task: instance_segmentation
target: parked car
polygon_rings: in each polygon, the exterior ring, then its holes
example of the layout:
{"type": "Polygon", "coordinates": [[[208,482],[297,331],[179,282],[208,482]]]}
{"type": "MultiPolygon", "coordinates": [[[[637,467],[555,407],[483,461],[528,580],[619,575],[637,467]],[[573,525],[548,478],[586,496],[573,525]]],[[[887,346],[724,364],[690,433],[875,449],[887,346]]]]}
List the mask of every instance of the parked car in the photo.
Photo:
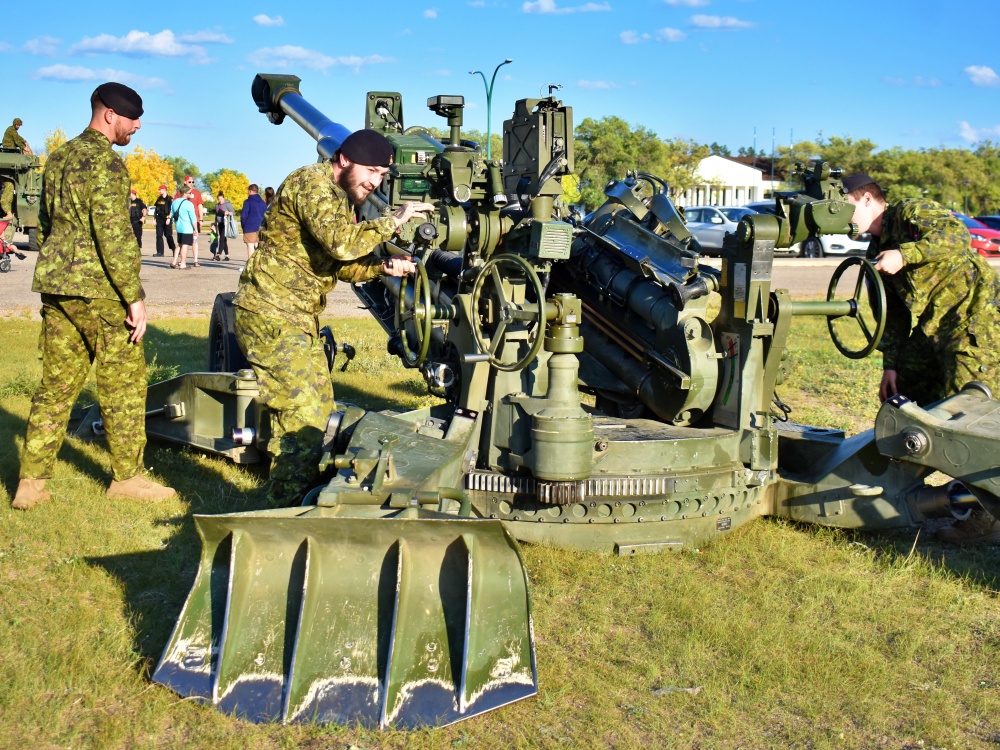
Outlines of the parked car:
{"type": "Polygon", "coordinates": [[[1000,231],[992,229],[983,222],[955,211],[951,213],[962,221],[969,230],[972,239],[971,244],[981,255],[990,257],[1000,255],[1000,231]]]}
{"type": "Polygon", "coordinates": [[[738,224],[743,217],[750,214],[756,213],[754,210],[742,207],[714,206],[693,206],[684,208],[684,215],[688,230],[698,241],[706,255],[718,255],[721,251],[724,237],[727,232],[735,233],[738,224]]]}
{"type": "Polygon", "coordinates": [[[990,228],[996,230],[1000,230],[1000,215],[989,215],[985,216],[978,216],[974,218],[986,225],[990,228]]]}
{"type": "MultiPolygon", "coordinates": [[[[870,235],[866,233],[853,240],[845,234],[824,235],[820,237],[810,237],[801,243],[797,243],[784,251],[790,254],[802,257],[821,258],[827,255],[864,255],[870,243],[870,235]]],[[[760,201],[746,204],[745,207],[760,213],[768,213],[777,216],[781,215],[774,201],[760,201]]]]}

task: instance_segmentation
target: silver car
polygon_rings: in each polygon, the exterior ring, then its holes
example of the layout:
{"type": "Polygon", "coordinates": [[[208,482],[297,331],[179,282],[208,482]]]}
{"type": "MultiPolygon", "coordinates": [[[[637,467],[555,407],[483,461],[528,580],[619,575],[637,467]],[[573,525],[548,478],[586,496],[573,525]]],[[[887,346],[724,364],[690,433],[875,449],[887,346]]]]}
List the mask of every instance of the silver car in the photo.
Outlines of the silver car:
{"type": "MultiPolygon", "coordinates": [[[[801,257],[820,258],[830,255],[842,256],[847,255],[864,255],[870,243],[870,235],[864,234],[855,240],[844,234],[835,234],[808,238],[804,241],[794,245],[783,252],[801,257]]],[[[762,201],[747,204],[743,207],[759,213],[767,213],[778,215],[775,201],[762,201]]]]}
{"type": "Polygon", "coordinates": [[[721,251],[724,237],[727,232],[735,233],[738,224],[743,217],[757,212],[751,209],[743,207],[711,206],[693,206],[684,208],[684,214],[688,230],[698,241],[706,255],[718,255],[721,251]]]}

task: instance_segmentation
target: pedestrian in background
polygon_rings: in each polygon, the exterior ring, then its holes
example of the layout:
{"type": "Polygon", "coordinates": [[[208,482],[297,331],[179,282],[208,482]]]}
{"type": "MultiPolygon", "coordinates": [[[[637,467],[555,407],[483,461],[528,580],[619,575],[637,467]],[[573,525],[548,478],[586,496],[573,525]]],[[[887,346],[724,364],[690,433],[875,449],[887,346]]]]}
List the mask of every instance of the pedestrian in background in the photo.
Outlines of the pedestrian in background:
{"type": "MultiPolygon", "coordinates": [[[[177,249],[171,267],[178,269],[185,269],[189,267],[186,262],[188,250],[192,248],[197,219],[193,202],[189,197],[192,188],[186,183],[180,186],[178,192],[179,197],[172,202],[172,211],[174,226],[177,233],[177,249]]],[[[197,266],[196,261],[193,265],[197,266]]]]}
{"type": "Polygon", "coordinates": [[[167,194],[167,185],[159,185],[159,195],[154,204],[154,220],[156,227],[156,256],[164,256],[164,238],[171,252],[175,254],[175,245],[173,237],[171,209],[172,200],[167,194]]]}
{"type": "Polygon", "coordinates": [[[223,192],[221,190],[217,196],[215,224],[215,228],[218,239],[218,246],[212,259],[216,261],[222,260],[229,261],[228,244],[228,238],[226,232],[226,216],[231,217],[235,216],[235,209],[231,202],[226,199],[223,192]]]}
{"type": "Polygon", "coordinates": [[[267,208],[271,205],[274,199],[275,195],[275,191],[273,187],[269,186],[265,188],[265,190],[263,199],[267,208]]]}
{"type": "MultiPolygon", "coordinates": [[[[198,267],[198,253],[199,249],[198,238],[205,212],[202,194],[195,187],[195,178],[191,175],[186,175],[183,184],[189,188],[188,192],[186,196],[192,203],[195,216],[194,227],[192,233],[192,238],[191,247],[193,251],[193,266],[198,267]]],[[[181,196],[180,187],[174,196],[175,200],[181,196]]],[[[175,230],[176,228],[176,218],[175,220],[175,230]]]]}
{"type": "Polygon", "coordinates": [[[71,410],[96,361],[97,390],[113,474],[107,497],[155,501],[174,497],[176,491],[148,479],[142,474],[145,440],[146,366],[142,342],[148,323],[140,277],[141,254],[132,237],[126,205],[130,182],[127,167],[111,146],[126,146],[141,125],[142,99],[132,88],[114,82],[99,85],[91,96],[92,119],[82,134],[62,145],[48,157],[43,174],[38,228],[41,242],[32,288],[42,296],[42,332],[41,337],[42,379],[33,396],[20,470],[20,481],[11,507],[25,511],[51,498],[44,484],[54,473],[56,460],[65,436],[71,410]]]}
{"type": "Polygon", "coordinates": [[[137,195],[136,191],[133,187],[130,191],[129,210],[130,223],[140,250],[142,246],[142,232],[145,218],[148,212],[147,206],[137,195]]]}
{"type": "Polygon", "coordinates": [[[256,249],[259,241],[259,232],[263,218],[268,206],[259,194],[259,188],[257,184],[253,183],[248,186],[248,197],[241,210],[241,221],[244,243],[246,244],[248,261],[256,249]]]}

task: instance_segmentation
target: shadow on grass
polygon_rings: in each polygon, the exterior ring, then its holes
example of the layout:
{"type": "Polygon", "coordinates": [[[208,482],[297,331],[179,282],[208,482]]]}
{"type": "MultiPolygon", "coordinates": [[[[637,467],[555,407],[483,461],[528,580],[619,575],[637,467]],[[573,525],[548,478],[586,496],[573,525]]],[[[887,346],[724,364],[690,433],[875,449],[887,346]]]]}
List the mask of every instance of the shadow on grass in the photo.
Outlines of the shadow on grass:
{"type": "Polygon", "coordinates": [[[817,536],[827,534],[834,535],[842,544],[859,546],[872,551],[881,565],[888,567],[900,567],[917,562],[935,569],[947,577],[964,581],[969,585],[991,592],[1000,591],[1000,545],[983,545],[963,547],[937,542],[934,538],[934,531],[947,523],[937,519],[926,522],[920,527],[872,531],[831,529],[785,520],[775,522],[787,523],[792,527],[817,536]]]}
{"type": "MultiPolygon", "coordinates": [[[[0,479],[7,488],[13,499],[18,481],[20,462],[18,452],[14,449],[16,436],[25,437],[27,421],[0,405],[0,444],[8,447],[0,453],[0,479]]],[[[106,477],[110,482],[110,473],[90,456],[81,450],[76,439],[70,437],[64,441],[59,453],[59,459],[69,464],[82,474],[98,477],[106,477]]]]}

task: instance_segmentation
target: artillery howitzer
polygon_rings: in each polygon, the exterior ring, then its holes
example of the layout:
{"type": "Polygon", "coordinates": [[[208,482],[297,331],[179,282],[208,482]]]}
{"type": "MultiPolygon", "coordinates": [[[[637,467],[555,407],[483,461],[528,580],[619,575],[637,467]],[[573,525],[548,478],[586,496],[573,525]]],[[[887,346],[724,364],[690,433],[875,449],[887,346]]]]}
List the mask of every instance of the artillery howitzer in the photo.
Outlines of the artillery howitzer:
{"type": "MultiPolygon", "coordinates": [[[[884,326],[884,293],[873,267],[853,258],[837,269],[826,301],[800,302],[771,287],[772,252],[818,232],[849,232],[852,208],[837,198],[837,172],[818,164],[812,174],[821,192],[783,198],[785,216],[749,216],[725,244],[721,271],[704,265],[661,179],[641,173],[607,185],[607,203],[578,224],[566,220],[558,177],[573,172],[572,112],[552,97],[519,101],[504,128],[504,161],[490,162],[461,139],[461,97],[433,97],[427,104],[450,121],[448,145],[403,124],[402,101],[394,92],[368,94],[366,125],[383,131],[396,148],[396,164],[365,210],[375,215],[407,199],[434,200],[440,208],[430,222],[405,227],[383,253],[411,252],[421,260],[416,278],[362,283],[355,290],[390,335],[390,351],[421,374],[443,404],[395,416],[346,405],[330,416],[321,465],[329,477],[295,508],[195,518],[204,549],[194,586],[153,678],[181,693],[255,720],[312,720],[399,727],[444,724],[532,695],[538,689],[530,605],[517,540],[629,555],[700,546],[764,514],[844,528],[881,529],[915,524],[930,516],[963,513],[978,500],[996,516],[1000,479],[995,463],[1000,411],[987,390],[975,385],[927,409],[898,396],[881,407],[874,430],[849,438],[837,430],[791,424],[773,405],[795,316],[824,316],[839,350],[856,358],[872,352],[884,326]],[[849,272],[859,272],[850,298],[837,299],[837,282],[849,272]],[[963,482],[936,488],[923,482],[935,468],[963,482]],[[862,344],[854,347],[840,324],[856,327],[862,344]],[[717,292],[722,309],[710,320],[709,301],[717,292]],[[592,395],[597,406],[583,407],[580,390],[592,395]]],[[[269,429],[252,371],[189,374],[150,387],[148,432],[245,461],[258,459],[269,429]]],[[[321,156],[328,159],[347,132],[308,105],[290,76],[257,76],[255,102],[276,124],[289,115],[316,138],[321,156]]],[[[212,356],[222,363],[235,357],[224,300],[213,314],[212,356]]]]}

